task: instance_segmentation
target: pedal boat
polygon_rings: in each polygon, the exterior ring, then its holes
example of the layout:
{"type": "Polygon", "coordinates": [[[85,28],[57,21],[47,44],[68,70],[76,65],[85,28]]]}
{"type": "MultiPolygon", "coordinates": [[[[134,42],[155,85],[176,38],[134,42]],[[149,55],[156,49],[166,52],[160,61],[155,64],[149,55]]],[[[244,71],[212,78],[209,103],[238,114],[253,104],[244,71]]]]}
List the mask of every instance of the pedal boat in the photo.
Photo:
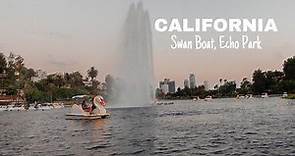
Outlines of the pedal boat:
{"type": "Polygon", "coordinates": [[[83,109],[81,104],[74,104],[71,109],[71,112],[66,114],[66,119],[69,120],[90,120],[103,119],[110,116],[110,114],[106,112],[106,111],[105,107],[104,109],[105,103],[102,97],[101,96],[97,96],[93,98],[93,104],[95,105],[95,109],[91,111],[91,113],[84,110],[83,109]]]}

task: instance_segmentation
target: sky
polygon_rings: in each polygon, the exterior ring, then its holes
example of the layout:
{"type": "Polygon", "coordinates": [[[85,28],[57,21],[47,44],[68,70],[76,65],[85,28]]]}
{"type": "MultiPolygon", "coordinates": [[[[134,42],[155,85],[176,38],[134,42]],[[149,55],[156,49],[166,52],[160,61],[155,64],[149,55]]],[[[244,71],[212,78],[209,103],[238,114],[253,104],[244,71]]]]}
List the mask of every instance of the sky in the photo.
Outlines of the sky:
{"type": "MultiPolygon", "coordinates": [[[[130,4],[138,2],[138,0],[126,0],[122,1],[114,0],[30,0],[23,1],[14,0],[0,0],[0,50],[7,55],[11,51],[24,57],[26,66],[47,71],[49,73],[79,71],[84,74],[91,66],[95,66],[99,72],[98,78],[103,82],[105,74],[111,74],[115,72],[122,38],[121,33],[130,4]]],[[[142,0],[145,9],[149,12],[152,25],[157,18],[187,18],[191,20],[198,18],[274,18],[279,31],[275,33],[260,33],[263,44],[263,50],[204,50],[200,51],[179,49],[175,50],[170,49],[170,32],[159,33],[152,26],[155,83],[165,78],[169,78],[176,81],[177,86],[183,86],[183,81],[192,73],[196,74],[197,84],[202,84],[204,80],[208,80],[211,87],[221,78],[231,80],[235,80],[239,83],[242,78],[246,77],[250,79],[254,70],[259,68],[263,70],[281,70],[284,59],[295,55],[295,47],[294,43],[295,31],[294,10],[295,0],[276,1],[272,0],[246,0],[242,1],[230,0],[188,0],[184,1],[178,0],[142,0]]],[[[178,34],[184,39],[193,37],[195,32],[178,34]]],[[[202,34],[206,37],[219,35],[215,31],[202,34]]]]}

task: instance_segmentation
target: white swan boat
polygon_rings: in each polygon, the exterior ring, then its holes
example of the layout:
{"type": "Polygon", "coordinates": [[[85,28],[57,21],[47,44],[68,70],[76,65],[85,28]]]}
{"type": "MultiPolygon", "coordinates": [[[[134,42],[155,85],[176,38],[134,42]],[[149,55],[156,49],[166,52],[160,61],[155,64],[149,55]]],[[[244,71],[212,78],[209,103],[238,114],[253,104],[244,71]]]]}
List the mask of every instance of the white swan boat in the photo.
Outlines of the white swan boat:
{"type": "Polygon", "coordinates": [[[74,104],[71,109],[71,112],[67,114],[66,115],[66,119],[69,120],[91,120],[102,119],[107,117],[111,115],[106,111],[105,106],[106,104],[102,96],[96,96],[93,98],[90,97],[92,96],[84,95],[86,96],[81,96],[77,98],[77,96],[73,97],[74,99],[78,100],[78,104],[74,104]],[[83,108],[87,99],[92,103],[89,108],[83,108]],[[88,99],[91,98],[91,100],[88,99]]]}

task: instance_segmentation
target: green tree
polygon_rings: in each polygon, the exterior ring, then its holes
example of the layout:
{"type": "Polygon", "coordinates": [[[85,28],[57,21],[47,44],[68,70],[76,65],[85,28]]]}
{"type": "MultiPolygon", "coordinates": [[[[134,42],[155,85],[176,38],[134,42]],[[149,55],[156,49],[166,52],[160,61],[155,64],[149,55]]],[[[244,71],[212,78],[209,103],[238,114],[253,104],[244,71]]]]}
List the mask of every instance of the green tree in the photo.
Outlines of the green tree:
{"type": "Polygon", "coordinates": [[[6,70],[7,75],[7,79],[8,79],[6,84],[9,85],[13,85],[13,82],[14,84],[16,79],[15,72],[15,64],[14,66],[15,59],[15,55],[12,53],[11,52],[7,58],[7,72],[6,70]]]}
{"type": "Polygon", "coordinates": [[[268,72],[264,72],[265,76],[265,85],[266,91],[267,89],[269,93],[274,94],[282,93],[282,91],[279,85],[281,81],[282,81],[284,77],[284,73],[279,71],[266,71],[268,72]]]}
{"type": "Polygon", "coordinates": [[[97,68],[96,70],[94,66],[92,66],[87,72],[89,78],[90,76],[91,80],[93,80],[97,77],[98,73],[97,68]]]}
{"type": "Polygon", "coordinates": [[[56,87],[57,86],[59,88],[63,87],[65,84],[65,82],[63,76],[59,74],[55,74],[53,78],[53,81],[56,87]]]}
{"type": "Polygon", "coordinates": [[[215,89],[213,90],[217,90],[219,87],[217,83],[216,86],[215,84],[213,88],[215,89]]]}
{"type": "Polygon", "coordinates": [[[243,78],[243,79],[240,86],[240,93],[243,94],[247,94],[251,93],[251,89],[252,85],[250,81],[249,82],[247,78],[243,78]]]}
{"type": "Polygon", "coordinates": [[[186,98],[187,97],[191,96],[191,89],[189,87],[185,86],[183,90],[183,94],[186,98]]]}
{"type": "Polygon", "coordinates": [[[280,85],[279,83],[281,89],[284,91],[287,91],[289,93],[295,93],[295,81],[293,80],[285,80],[281,82],[280,81],[280,85]]]}
{"type": "Polygon", "coordinates": [[[252,77],[253,85],[253,89],[254,93],[259,94],[260,94],[266,90],[266,78],[264,73],[259,69],[257,70],[255,70],[252,77]]]}
{"type": "Polygon", "coordinates": [[[1,74],[5,72],[7,68],[7,64],[5,56],[3,53],[0,53],[0,72],[1,74]]]}
{"type": "Polygon", "coordinates": [[[84,86],[83,81],[83,76],[78,72],[74,72],[69,74],[70,78],[70,83],[71,87],[76,88],[82,87],[84,86]]]}
{"type": "Polygon", "coordinates": [[[22,56],[18,55],[16,57],[15,55],[14,61],[15,59],[14,63],[14,67],[17,72],[21,72],[20,71],[24,66],[24,58],[22,56]]]}
{"type": "Polygon", "coordinates": [[[155,92],[156,99],[157,98],[159,98],[160,99],[164,97],[165,95],[160,88],[157,88],[155,92]]]}
{"type": "Polygon", "coordinates": [[[22,67],[22,70],[21,68],[19,75],[20,73],[19,78],[20,76],[20,82],[21,80],[23,84],[24,83],[32,80],[30,79],[36,75],[36,74],[34,70],[35,69],[30,68],[22,67]]]}
{"type": "Polygon", "coordinates": [[[283,70],[285,75],[285,79],[288,80],[295,80],[295,56],[294,56],[290,58],[289,57],[286,61],[285,59],[283,66],[283,70]]]}
{"type": "Polygon", "coordinates": [[[236,84],[235,81],[225,81],[225,83],[219,87],[219,93],[222,95],[220,96],[231,97],[235,95],[236,88],[236,84]]]}

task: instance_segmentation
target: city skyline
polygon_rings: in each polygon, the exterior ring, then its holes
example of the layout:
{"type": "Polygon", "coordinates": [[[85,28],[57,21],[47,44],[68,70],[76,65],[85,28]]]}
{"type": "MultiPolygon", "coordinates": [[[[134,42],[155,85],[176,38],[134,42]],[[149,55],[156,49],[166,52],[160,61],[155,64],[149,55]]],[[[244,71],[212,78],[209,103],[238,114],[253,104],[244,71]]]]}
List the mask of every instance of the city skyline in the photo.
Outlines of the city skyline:
{"type": "MultiPolygon", "coordinates": [[[[102,81],[107,74],[114,74],[117,72],[114,68],[117,62],[117,56],[120,49],[118,45],[122,39],[121,34],[121,30],[130,4],[138,1],[119,2],[121,1],[68,1],[64,0],[54,1],[36,1],[30,0],[22,2],[10,0],[4,0],[0,2],[0,18],[2,22],[0,26],[0,50],[7,55],[11,51],[24,57],[26,66],[38,69],[42,69],[49,73],[79,71],[85,75],[86,70],[91,66],[95,66],[99,72],[98,79],[102,81]]],[[[159,17],[164,17],[168,19],[173,17],[180,18],[184,17],[192,20],[198,17],[205,17],[216,18],[220,17],[227,18],[231,17],[240,18],[275,18],[278,29],[277,33],[264,33],[260,35],[264,46],[264,50],[220,50],[216,51],[204,50],[200,51],[178,50],[172,50],[168,47],[170,43],[169,38],[171,34],[167,32],[161,33],[155,31],[152,24],[154,61],[155,73],[155,84],[164,78],[168,77],[176,81],[176,86],[182,86],[184,80],[189,73],[197,73],[197,84],[206,81],[210,81],[210,87],[218,82],[220,78],[231,80],[236,80],[237,84],[246,76],[251,81],[251,76],[254,70],[259,68],[263,70],[282,70],[282,61],[295,54],[292,42],[295,35],[295,24],[292,19],[292,16],[295,12],[293,8],[295,2],[290,0],[282,2],[256,1],[238,2],[234,1],[222,2],[217,2],[216,6],[212,6],[210,1],[187,1],[184,3],[176,1],[162,1],[144,1],[143,5],[149,12],[152,23],[159,17]],[[265,7],[265,3],[270,4],[265,7]],[[165,7],[169,3],[169,7],[165,7]]],[[[216,33],[209,32],[201,34],[205,37],[219,35],[216,33]]],[[[187,38],[195,33],[186,33],[179,34],[180,37],[187,38]]],[[[255,34],[249,33],[250,36],[255,34]]]]}
{"type": "MultiPolygon", "coordinates": [[[[211,85],[216,85],[216,84],[210,84],[210,82],[206,80],[205,80],[201,83],[202,82],[196,83],[198,82],[195,76],[195,74],[191,73],[189,74],[187,74],[187,78],[183,79],[183,83],[182,85],[178,84],[178,85],[175,84],[175,80],[168,78],[167,77],[162,80],[159,81],[157,87],[156,85],[156,89],[158,89],[162,90],[163,93],[167,94],[169,91],[169,93],[173,93],[179,88],[184,89],[182,88],[188,87],[186,88],[191,88],[191,89],[196,87],[203,86],[204,86],[206,91],[213,89],[213,86],[211,85]]],[[[217,83],[217,85],[219,85],[221,84],[219,83],[217,83]]]]}

